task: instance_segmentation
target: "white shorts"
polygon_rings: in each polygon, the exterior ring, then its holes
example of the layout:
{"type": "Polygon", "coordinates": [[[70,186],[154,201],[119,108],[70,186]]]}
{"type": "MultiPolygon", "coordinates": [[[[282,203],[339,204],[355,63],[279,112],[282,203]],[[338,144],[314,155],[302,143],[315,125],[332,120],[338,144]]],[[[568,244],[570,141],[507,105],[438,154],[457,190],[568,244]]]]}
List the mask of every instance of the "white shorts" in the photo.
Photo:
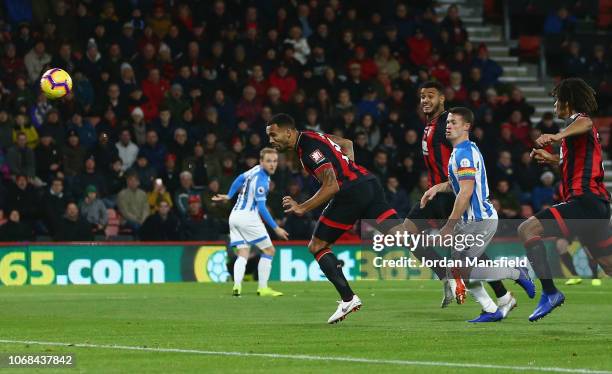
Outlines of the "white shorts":
{"type": "Polygon", "coordinates": [[[267,248],[272,246],[272,242],[264,225],[258,213],[246,212],[232,211],[229,218],[230,238],[230,246],[239,248],[250,248],[250,246],[254,245],[261,249],[267,248]]]}

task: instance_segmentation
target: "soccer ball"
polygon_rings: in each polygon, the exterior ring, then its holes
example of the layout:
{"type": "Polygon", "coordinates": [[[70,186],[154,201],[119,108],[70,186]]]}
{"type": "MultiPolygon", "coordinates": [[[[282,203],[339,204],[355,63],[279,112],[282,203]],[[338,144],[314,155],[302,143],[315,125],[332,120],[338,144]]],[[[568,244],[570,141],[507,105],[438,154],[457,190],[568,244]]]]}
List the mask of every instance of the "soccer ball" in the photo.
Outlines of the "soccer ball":
{"type": "Polygon", "coordinates": [[[63,70],[56,67],[45,72],[41,77],[40,84],[41,89],[47,98],[52,99],[58,99],[67,95],[72,89],[72,80],[69,74],[63,70]]]}

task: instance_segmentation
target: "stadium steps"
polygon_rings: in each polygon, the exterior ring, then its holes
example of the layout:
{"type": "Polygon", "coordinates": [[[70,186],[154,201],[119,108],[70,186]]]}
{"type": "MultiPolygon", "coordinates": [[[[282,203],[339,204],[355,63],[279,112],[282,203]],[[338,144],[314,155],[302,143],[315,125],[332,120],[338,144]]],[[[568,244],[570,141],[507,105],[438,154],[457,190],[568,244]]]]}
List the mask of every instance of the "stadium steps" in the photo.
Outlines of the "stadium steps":
{"type": "Polygon", "coordinates": [[[443,0],[437,2],[436,12],[442,18],[451,4],[459,4],[459,14],[465,25],[471,42],[477,47],[481,43],[485,43],[489,51],[490,56],[504,68],[504,73],[500,80],[501,84],[514,85],[521,89],[527,101],[535,107],[535,113],[531,118],[532,122],[539,122],[543,113],[547,112],[552,110],[553,100],[549,96],[551,86],[550,82],[540,80],[538,76],[538,65],[531,63],[521,63],[518,57],[511,55],[511,50],[518,47],[518,40],[512,40],[508,41],[504,39],[503,27],[499,24],[485,23],[483,17],[483,0],[443,0]]]}

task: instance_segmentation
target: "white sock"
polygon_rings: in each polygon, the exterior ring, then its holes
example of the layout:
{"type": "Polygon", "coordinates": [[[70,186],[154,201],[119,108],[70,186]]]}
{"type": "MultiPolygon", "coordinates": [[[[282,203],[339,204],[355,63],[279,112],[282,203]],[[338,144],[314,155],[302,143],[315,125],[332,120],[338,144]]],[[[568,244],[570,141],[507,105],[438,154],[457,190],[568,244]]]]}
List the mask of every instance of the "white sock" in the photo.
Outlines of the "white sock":
{"type": "Polygon", "coordinates": [[[258,280],[259,288],[267,288],[268,284],[267,283],[269,279],[271,271],[273,257],[262,252],[260,259],[258,263],[258,280]]]}
{"type": "Polygon", "coordinates": [[[497,310],[497,306],[484,288],[482,282],[472,282],[467,285],[468,290],[482,307],[482,310],[489,313],[493,313],[497,310]]]}
{"type": "Polygon", "coordinates": [[[239,256],[238,256],[234,264],[234,285],[236,286],[240,285],[244,277],[245,272],[247,263],[247,259],[245,257],[239,256]]]}
{"type": "Polygon", "coordinates": [[[512,296],[510,292],[507,292],[505,295],[499,298],[498,299],[498,305],[504,305],[508,303],[509,303],[512,298],[512,296]]]}

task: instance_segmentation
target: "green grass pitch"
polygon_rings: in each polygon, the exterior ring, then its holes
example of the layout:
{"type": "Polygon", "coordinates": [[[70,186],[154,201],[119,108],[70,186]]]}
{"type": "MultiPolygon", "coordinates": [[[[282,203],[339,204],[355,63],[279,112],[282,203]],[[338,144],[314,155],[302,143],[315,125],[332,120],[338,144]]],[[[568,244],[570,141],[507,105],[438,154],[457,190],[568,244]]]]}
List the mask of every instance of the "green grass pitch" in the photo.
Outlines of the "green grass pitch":
{"type": "MultiPolygon", "coordinates": [[[[478,314],[479,308],[471,299],[463,306],[454,305],[444,310],[440,309],[441,287],[438,281],[362,281],[353,283],[353,287],[363,300],[364,308],[337,325],[327,325],[326,320],[336,308],[336,293],[328,282],[294,283],[273,283],[273,287],[286,293],[280,298],[260,298],[255,295],[256,283],[248,282],[243,287],[243,298],[231,297],[231,284],[201,284],[193,283],[135,286],[1,287],[0,353],[75,353],[77,367],[69,372],[171,372],[302,373],[347,372],[357,373],[418,372],[514,372],[510,367],[461,367],[454,364],[490,365],[532,368],[553,368],[557,371],[580,368],[595,371],[612,371],[612,281],[607,279],[601,287],[593,287],[588,284],[562,288],[567,297],[566,304],[541,321],[533,324],[526,320],[538,300],[529,300],[515,284],[510,286],[518,299],[518,307],[501,323],[474,325],[464,322],[478,314]],[[138,351],[108,347],[102,345],[157,348],[162,351],[138,351]],[[71,346],[10,342],[6,340],[69,343],[76,345],[71,346]],[[273,356],[223,355],[222,352],[265,353],[273,356]],[[370,359],[366,362],[331,360],[327,357],[370,359]],[[166,349],[194,350],[170,352],[166,349]],[[81,347],[77,344],[89,344],[95,347],[81,347]]],[[[44,373],[60,372],[60,369],[35,369],[44,373]]],[[[13,369],[17,373],[26,372],[22,369],[13,369]]]]}

